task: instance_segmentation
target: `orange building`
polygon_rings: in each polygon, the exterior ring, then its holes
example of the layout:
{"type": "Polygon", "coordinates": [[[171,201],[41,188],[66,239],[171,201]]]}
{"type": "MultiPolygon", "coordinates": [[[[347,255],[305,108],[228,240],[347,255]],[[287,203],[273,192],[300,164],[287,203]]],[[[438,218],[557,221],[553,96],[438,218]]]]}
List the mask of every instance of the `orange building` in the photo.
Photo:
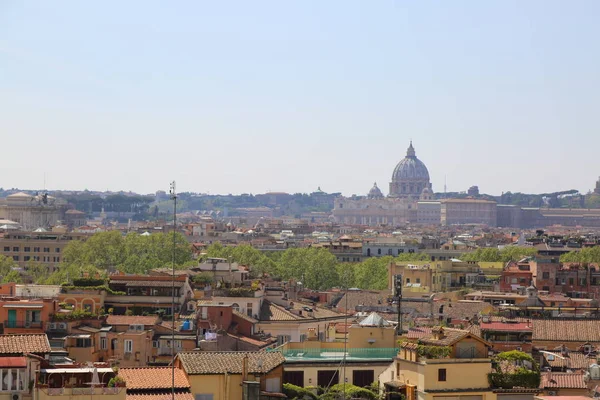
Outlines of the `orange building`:
{"type": "Polygon", "coordinates": [[[27,333],[44,333],[44,328],[50,319],[51,315],[55,313],[58,308],[58,301],[54,299],[23,300],[15,298],[5,297],[0,298],[0,323],[4,334],[27,333]]]}
{"type": "Polygon", "coordinates": [[[82,287],[68,288],[63,287],[58,295],[59,303],[66,303],[71,305],[74,310],[82,310],[97,313],[100,309],[104,308],[104,301],[106,297],[106,291],[101,289],[95,289],[82,287]]]}

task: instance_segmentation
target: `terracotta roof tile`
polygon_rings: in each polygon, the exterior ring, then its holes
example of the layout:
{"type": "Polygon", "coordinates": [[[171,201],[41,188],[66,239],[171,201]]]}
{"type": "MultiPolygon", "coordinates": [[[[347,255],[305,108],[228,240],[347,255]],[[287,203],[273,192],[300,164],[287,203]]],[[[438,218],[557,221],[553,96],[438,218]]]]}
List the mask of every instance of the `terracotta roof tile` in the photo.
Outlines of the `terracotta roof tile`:
{"type": "Polygon", "coordinates": [[[541,379],[540,388],[582,389],[588,389],[583,374],[569,373],[558,373],[550,372],[548,373],[541,373],[541,379]]]}
{"type": "Polygon", "coordinates": [[[424,344],[429,345],[448,346],[452,344],[466,336],[470,334],[470,332],[466,330],[462,330],[446,328],[443,328],[443,337],[440,339],[436,339],[431,335],[418,339],[424,344]]]}
{"type": "MultiPolygon", "coordinates": [[[[120,377],[124,379],[127,385],[127,390],[156,389],[170,389],[172,386],[172,376],[170,367],[141,367],[137,368],[120,368],[118,374],[120,377]]],[[[179,389],[184,388],[189,388],[190,384],[184,373],[181,369],[175,368],[175,388],[179,389]]]]}
{"type": "Polygon", "coordinates": [[[255,319],[245,314],[235,310],[232,310],[232,314],[235,316],[245,320],[252,323],[256,323],[259,322],[255,319]]]}
{"type": "Polygon", "coordinates": [[[431,327],[413,327],[408,330],[408,331],[404,336],[408,339],[419,339],[425,337],[430,337],[431,335],[431,331],[432,331],[431,327]]]}
{"type": "Polygon", "coordinates": [[[532,331],[532,327],[530,323],[524,322],[517,323],[495,322],[488,322],[490,323],[481,322],[480,327],[481,331],[494,331],[517,332],[528,332],[532,331]]]}
{"type": "Polygon", "coordinates": [[[236,374],[241,374],[244,356],[248,356],[248,373],[263,373],[268,372],[283,364],[285,360],[283,356],[280,352],[208,352],[203,351],[199,352],[182,352],[177,355],[185,371],[189,375],[212,374],[221,374],[225,373],[236,374]],[[263,364],[259,368],[259,362],[263,364]]]}
{"type": "Polygon", "coordinates": [[[562,343],[566,341],[587,342],[600,342],[600,320],[592,319],[538,319],[533,321],[533,341],[556,341],[562,343]]]}
{"type": "Polygon", "coordinates": [[[592,364],[596,363],[596,357],[589,357],[584,354],[580,352],[570,352],[564,356],[559,352],[550,354],[547,352],[543,353],[544,363],[554,368],[582,369],[586,369],[592,364]]]}
{"type": "Polygon", "coordinates": [[[158,323],[160,319],[158,316],[136,316],[114,315],[109,315],[106,323],[109,325],[134,325],[136,324],[148,326],[149,325],[154,325],[158,323]]]}
{"type": "Polygon", "coordinates": [[[10,334],[8,335],[0,335],[0,354],[14,354],[37,353],[50,353],[51,350],[49,342],[46,334],[10,334]]]}
{"type": "Polygon", "coordinates": [[[265,300],[261,307],[259,318],[262,321],[292,321],[301,319],[300,317],[295,315],[281,307],[274,304],[270,302],[265,300]]]}
{"type": "MultiPolygon", "coordinates": [[[[172,393],[164,393],[142,394],[144,393],[136,394],[126,394],[126,400],[172,400],[172,393]]],[[[175,400],[194,400],[194,396],[188,392],[182,393],[175,393],[175,400]]]]}

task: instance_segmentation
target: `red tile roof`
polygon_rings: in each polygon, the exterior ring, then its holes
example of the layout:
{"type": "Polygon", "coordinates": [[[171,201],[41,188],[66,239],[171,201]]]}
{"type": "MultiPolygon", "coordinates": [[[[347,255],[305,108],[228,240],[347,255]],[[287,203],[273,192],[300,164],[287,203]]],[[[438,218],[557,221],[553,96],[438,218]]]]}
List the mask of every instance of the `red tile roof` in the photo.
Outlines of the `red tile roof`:
{"type": "Polygon", "coordinates": [[[574,389],[588,389],[583,374],[569,373],[557,373],[551,372],[549,373],[541,373],[541,379],[540,388],[556,388],[567,389],[565,388],[574,389]]]}
{"type": "MultiPolygon", "coordinates": [[[[172,400],[172,393],[163,393],[155,394],[157,393],[149,394],[129,394],[129,392],[126,396],[126,400],[172,400]]],[[[194,396],[188,392],[183,393],[175,393],[175,400],[194,400],[194,396]]]]}
{"type": "Polygon", "coordinates": [[[567,319],[537,319],[533,321],[533,341],[555,341],[559,343],[563,343],[567,341],[586,342],[600,342],[600,320],[592,319],[581,319],[577,320],[567,319]]]}
{"type": "Polygon", "coordinates": [[[49,342],[46,334],[10,334],[8,335],[0,335],[0,354],[14,354],[37,353],[50,353],[51,350],[49,342]]]}
{"type": "Polygon", "coordinates": [[[482,321],[480,328],[483,332],[484,330],[499,331],[507,331],[511,332],[515,331],[520,332],[531,332],[533,328],[530,323],[525,322],[515,323],[509,323],[497,322],[483,323],[482,321]]]}
{"type": "MultiPolygon", "coordinates": [[[[155,389],[170,389],[172,386],[172,369],[169,367],[135,367],[133,368],[120,368],[118,374],[119,376],[125,380],[128,390],[155,389]]],[[[179,389],[184,388],[189,388],[190,384],[182,369],[176,368],[175,371],[175,388],[179,389]]]]}

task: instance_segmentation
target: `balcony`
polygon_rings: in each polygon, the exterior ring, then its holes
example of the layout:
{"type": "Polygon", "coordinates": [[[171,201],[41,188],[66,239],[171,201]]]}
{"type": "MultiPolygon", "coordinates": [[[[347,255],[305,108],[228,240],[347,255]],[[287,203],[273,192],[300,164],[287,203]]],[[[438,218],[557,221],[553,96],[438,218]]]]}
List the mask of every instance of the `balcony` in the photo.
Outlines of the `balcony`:
{"type": "Polygon", "coordinates": [[[43,321],[13,321],[5,320],[4,323],[4,328],[9,328],[30,329],[42,329],[43,325],[43,321]]]}

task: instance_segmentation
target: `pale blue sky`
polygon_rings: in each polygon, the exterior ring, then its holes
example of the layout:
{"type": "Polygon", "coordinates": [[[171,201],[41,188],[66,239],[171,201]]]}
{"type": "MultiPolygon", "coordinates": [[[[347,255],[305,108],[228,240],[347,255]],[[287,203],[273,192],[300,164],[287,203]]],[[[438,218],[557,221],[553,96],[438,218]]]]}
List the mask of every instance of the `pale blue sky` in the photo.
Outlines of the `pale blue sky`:
{"type": "Polygon", "coordinates": [[[105,189],[147,192],[168,188],[168,182],[176,178],[179,190],[218,193],[307,192],[317,189],[365,194],[375,180],[386,194],[392,171],[412,138],[418,155],[429,168],[434,190],[442,191],[446,174],[449,190],[458,191],[475,184],[486,194],[505,191],[546,192],[573,188],[588,191],[600,174],[598,155],[600,148],[600,3],[596,1],[444,1],[148,1],[42,1],[0,0],[0,124],[2,155],[0,187],[42,188],[45,172],[49,189],[105,189]]]}

